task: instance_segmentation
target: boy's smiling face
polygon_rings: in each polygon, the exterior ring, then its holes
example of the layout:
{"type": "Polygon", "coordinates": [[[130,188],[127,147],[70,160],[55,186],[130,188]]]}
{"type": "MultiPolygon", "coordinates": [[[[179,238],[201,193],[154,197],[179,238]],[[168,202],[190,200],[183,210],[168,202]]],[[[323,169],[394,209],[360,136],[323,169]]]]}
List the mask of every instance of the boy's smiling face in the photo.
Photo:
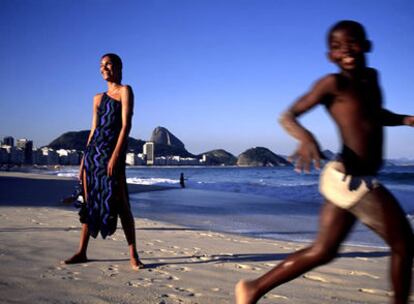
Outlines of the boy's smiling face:
{"type": "Polygon", "coordinates": [[[341,70],[346,71],[351,71],[363,68],[365,67],[365,52],[369,52],[369,41],[362,39],[357,35],[350,29],[343,28],[334,31],[330,34],[329,45],[329,52],[328,54],[331,61],[335,63],[339,66],[341,70]]]}

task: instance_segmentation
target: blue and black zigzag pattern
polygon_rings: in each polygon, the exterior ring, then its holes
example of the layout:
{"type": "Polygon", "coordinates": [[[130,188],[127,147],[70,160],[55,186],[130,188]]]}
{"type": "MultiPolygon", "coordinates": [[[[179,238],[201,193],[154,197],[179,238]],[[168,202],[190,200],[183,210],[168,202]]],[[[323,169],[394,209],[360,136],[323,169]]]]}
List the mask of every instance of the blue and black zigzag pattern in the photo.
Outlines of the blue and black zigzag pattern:
{"type": "Polygon", "coordinates": [[[90,235],[95,238],[100,231],[103,238],[114,233],[117,226],[117,218],[118,212],[116,206],[116,185],[118,182],[118,177],[114,175],[110,177],[107,174],[107,165],[114,149],[121,129],[122,123],[121,103],[113,99],[104,93],[98,109],[98,116],[97,125],[91,140],[85,151],[84,161],[84,165],[86,176],[87,200],[87,207],[88,213],[87,222],[90,235]]]}

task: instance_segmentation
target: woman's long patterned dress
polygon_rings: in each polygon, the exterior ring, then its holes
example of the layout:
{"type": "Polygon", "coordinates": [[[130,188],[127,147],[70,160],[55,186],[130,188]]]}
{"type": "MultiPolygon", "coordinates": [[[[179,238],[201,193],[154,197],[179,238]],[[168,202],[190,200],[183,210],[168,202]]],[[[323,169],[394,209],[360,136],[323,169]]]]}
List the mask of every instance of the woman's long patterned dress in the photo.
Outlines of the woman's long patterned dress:
{"type": "MultiPolygon", "coordinates": [[[[116,170],[110,178],[107,173],[108,163],[115,148],[122,125],[122,119],[121,102],[115,100],[104,93],[98,109],[98,114],[97,125],[92,137],[85,151],[84,160],[84,166],[86,177],[87,205],[87,213],[86,222],[88,225],[90,235],[95,238],[100,231],[103,238],[114,233],[117,226],[117,218],[118,214],[117,201],[120,197],[120,178],[125,179],[125,157],[124,152],[120,154],[116,170]]],[[[124,180],[123,185],[127,185],[124,180]]]]}

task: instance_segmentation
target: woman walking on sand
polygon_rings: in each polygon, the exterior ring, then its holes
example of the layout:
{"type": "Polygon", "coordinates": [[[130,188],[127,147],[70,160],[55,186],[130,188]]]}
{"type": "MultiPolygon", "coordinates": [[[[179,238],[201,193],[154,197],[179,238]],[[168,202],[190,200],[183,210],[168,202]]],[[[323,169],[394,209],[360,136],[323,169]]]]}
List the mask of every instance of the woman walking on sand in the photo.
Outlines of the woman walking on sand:
{"type": "Polygon", "coordinates": [[[92,125],[83,159],[80,166],[79,178],[82,183],[86,205],[86,212],[81,218],[82,226],[79,249],[72,257],[63,262],[67,264],[82,263],[87,261],[87,249],[90,236],[96,238],[99,232],[103,238],[114,233],[117,226],[117,218],[119,214],[129,248],[131,265],[134,270],[144,267],[138,256],[136,248],[136,242],[134,220],[130,207],[125,172],[125,157],[128,135],[130,131],[134,98],[131,86],[121,84],[122,76],[122,61],[118,55],[109,53],[102,56],[100,63],[100,71],[103,78],[107,83],[108,88],[107,92],[95,95],[93,102],[93,112],[92,125]]]}

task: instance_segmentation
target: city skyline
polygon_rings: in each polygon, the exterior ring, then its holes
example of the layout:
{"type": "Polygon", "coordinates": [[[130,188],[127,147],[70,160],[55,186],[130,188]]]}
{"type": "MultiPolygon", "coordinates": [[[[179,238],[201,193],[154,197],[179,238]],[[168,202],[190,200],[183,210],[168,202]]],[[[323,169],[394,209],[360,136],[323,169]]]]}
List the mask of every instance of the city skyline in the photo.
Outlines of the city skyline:
{"type": "MultiPolygon", "coordinates": [[[[0,137],[29,138],[39,147],[46,145],[64,132],[89,129],[91,121],[92,96],[107,89],[99,73],[99,60],[101,55],[108,52],[118,53],[124,61],[124,82],[132,86],[135,94],[135,112],[130,136],[147,141],[153,129],[159,126],[164,126],[184,142],[188,151],[195,154],[222,148],[236,155],[254,146],[264,146],[281,155],[290,155],[297,143],[287,135],[277,123],[277,116],[324,74],[335,72],[336,68],[326,58],[326,32],[331,25],[341,19],[354,19],[364,24],[373,43],[373,52],[367,55],[369,64],[379,70],[386,108],[401,114],[414,114],[414,104],[409,90],[414,74],[414,61],[411,54],[414,43],[412,32],[414,28],[414,4],[410,1],[350,1],[345,4],[319,0],[310,2],[273,0],[247,1],[224,0],[220,1],[162,1],[51,1],[2,1],[0,24],[1,43],[0,54],[5,59],[0,70],[2,96],[0,100],[0,137]]],[[[300,119],[317,137],[323,149],[338,150],[338,138],[335,128],[321,106],[300,119]]],[[[414,147],[407,144],[414,136],[412,127],[387,128],[386,158],[409,157],[414,156],[414,147]]]]}

